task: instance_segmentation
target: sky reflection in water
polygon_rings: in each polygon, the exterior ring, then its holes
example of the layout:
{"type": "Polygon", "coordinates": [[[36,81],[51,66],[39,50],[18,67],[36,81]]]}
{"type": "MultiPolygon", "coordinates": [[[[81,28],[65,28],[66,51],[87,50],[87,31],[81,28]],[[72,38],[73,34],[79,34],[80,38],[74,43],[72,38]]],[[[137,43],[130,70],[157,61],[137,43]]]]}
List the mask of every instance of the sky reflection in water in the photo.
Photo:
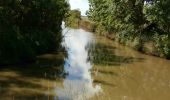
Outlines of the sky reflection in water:
{"type": "Polygon", "coordinates": [[[96,85],[97,86],[93,86],[93,82],[90,71],[89,71],[92,67],[90,61],[86,60],[88,59],[88,48],[90,48],[90,45],[93,41],[93,37],[92,33],[86,32],[84,30],[80,29],[74,29],[65,28],[63,31],[64,38],[62,44],[63,48],[64,46],[68,54],[68,58],[65,59],[65,63],[64,68],[66,73],[67,71],[68,75],[64,80],[63,83],[63,88],[57,88],[56,90],[58,97],[59,100],[82,100],[87,99],[93,96],[101,90],[100,86],[96,85]]]}

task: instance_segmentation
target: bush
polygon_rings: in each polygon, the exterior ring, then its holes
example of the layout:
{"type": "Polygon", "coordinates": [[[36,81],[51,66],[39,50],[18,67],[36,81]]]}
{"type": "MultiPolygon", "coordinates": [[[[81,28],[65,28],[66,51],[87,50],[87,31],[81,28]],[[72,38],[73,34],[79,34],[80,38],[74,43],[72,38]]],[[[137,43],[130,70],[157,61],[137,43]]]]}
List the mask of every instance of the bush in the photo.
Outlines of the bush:
{"type": "Polygon", "coordinates": [[[143,43],[142,45],[140,37],[135,37],[134,40],[133,40],[131,45],[133,49],[140,51],[141,51],[143,43]]]}
{"type": "Polygon", "coordinates": [[[168,57],[169,55],[170,50],[169,43],[169,39],[168,35],[161,35],[155,34],[153,37],[156,48],[158,52],[158,55],[161,57],[168,57]]]}
{"type": "Polygon", "coordinates": [[[66,26],[68,27],[75,28],[79,28],[79,26],[81,18],[81,12],[78,10],[70,10],[68,16],[68,18],[67,16],[65,23],[66,21],[66,26]]]}
{"type": "Polygon", "coordinates": [[[16,64],[20,62],[26,62],[35,60],[36,55],[34,54],[36,54],[34,50],[31,47],[30,43],[26,42],[24,38],[21,35],[20,37],[20,33],[16,31],[13,30],[15,29],[7,29],[9,30],[0,34],[0,64],[16,64]]]}
{"type": "Polygon", "coordinates": [[[107,35],[107,31],[105,30],[104,26],[100,24],[99,26],[98,24],[95,30],[95,33],[99,35],[106,36],[107,35]]]}
{"type": "Polygon", "coordinates": [[[61,26],[62,22],[64,19],[69,8],[69,6],[65,0],[5,0],[4,2],[0,1],[0,64],[5,64],[16,63],[35,60],[36,56],[36,55],[56,50],[56,48],[59,48],[59,45],[61,41],[62,36],[61,35],[61,26]]]}
{"type": "Polygon", "coordinates": [[[170,53],[169,47],[170,41],[169,42],[170,28],[170,0],[100,0],[100,2],[97,0],[89,0],[90,7],[88,13],[87,11],[88,18],[94,22],[95,22],[97,28],[96,28],[98,33],[103,35],[103,34],[107,35],[111,33],[116,33],[115,37],[116,36],[115,40],[125,45],[127,45],[131,44],[130,46],[138,50],[143,50],[145,51],[148,47],[149,45],[146,45],[145,44],[152,42],[156,43],[155,46],[150,45],[150,46],[153,46],[150,48],[151,52],[153,51],[153,52],[157,51],[158,52],[157,56],[165,57],[169,57],[170,53]],[[152,50],[152,47],[155,48],[156,50],[152,50]],[[152,36],[154,36],[154,39],[152,39],[152,36]],[[144,45],[146,46],[146,48],[143,47],[144,45]]]}

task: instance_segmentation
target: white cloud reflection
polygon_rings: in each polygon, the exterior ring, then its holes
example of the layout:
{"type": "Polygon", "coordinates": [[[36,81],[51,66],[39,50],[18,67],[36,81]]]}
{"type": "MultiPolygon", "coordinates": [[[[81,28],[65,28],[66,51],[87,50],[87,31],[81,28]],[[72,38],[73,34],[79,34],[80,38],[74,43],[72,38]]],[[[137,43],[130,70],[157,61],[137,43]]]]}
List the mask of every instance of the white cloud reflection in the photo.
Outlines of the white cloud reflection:
{"type": "Polygon", "coordinates": [[[97,94],[101,90],[100,86],[96,85],[97,86],[93,86],[93,82],[90,71],[89,71],[92,67],[90,61],[87,61],[88,57],[88,52],[87,48],[90,47],[89,44],[92,43],[93,39],[93,35],[92,34],[81,29],[69,29],[67,28],[63,30],[63,34],[65,34],[65,32],[68,32],[63,40],[62,44],[66,49],[68,54],[68,58],[65,59],[65,63],[64,67],[66,72],[68,72],[68,77],[67,75],[63,82],[63,88],[58,88],[56,89],[57,95],[59,100],[85,100],[97,94]]]}

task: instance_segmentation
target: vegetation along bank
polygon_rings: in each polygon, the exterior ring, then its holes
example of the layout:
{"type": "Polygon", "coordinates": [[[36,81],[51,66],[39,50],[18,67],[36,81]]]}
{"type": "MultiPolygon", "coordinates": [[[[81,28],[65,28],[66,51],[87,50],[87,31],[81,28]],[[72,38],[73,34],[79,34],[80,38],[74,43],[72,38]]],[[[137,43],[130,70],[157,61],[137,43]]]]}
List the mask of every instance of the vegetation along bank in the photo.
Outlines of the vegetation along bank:
{"type": "Polygon", "coordinates": [[[88,18],[90,21],[95,23],[94,30],[95,33],[100,35],[107,36],[116,41],[124,45],[129,46],[144,53],[153,55],[165,58],[170,58],[170,6],[170,1],[168,0],[100,0],[100,2],[97,0],[89,0],[90,6],[90,8],[88,12],[87,11],[88,18]]]}
{"type": "Polygon", "coordinates": [[[36,60],[36,56],[45,53],[53,51],[59,49],[59,45],[62,39],[61,32],[61,24],[62,22],[65,18],[69,9],[69,4],[64,0],[4,0],[0,1],[0,65],[5,64],[11,64],[22,63],[36,60]]]}

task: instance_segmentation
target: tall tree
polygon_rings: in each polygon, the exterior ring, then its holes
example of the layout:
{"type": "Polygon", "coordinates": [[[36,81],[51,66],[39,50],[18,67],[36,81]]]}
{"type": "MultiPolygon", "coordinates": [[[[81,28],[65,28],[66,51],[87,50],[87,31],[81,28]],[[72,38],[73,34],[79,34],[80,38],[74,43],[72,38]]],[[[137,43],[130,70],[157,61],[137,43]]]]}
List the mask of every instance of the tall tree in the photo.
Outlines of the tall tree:
{"type": "Polygon", "coordinates": [[[0,64],[5,63],[13,63],[25,61],[29,60],[33,60],[37,54],[40,54],[48,52],[54,50],[59,47],[59,46],[61,39],[61,24],[69,8],[67,1],[63,0],[1,0],[0,3],[0,64]]]}

